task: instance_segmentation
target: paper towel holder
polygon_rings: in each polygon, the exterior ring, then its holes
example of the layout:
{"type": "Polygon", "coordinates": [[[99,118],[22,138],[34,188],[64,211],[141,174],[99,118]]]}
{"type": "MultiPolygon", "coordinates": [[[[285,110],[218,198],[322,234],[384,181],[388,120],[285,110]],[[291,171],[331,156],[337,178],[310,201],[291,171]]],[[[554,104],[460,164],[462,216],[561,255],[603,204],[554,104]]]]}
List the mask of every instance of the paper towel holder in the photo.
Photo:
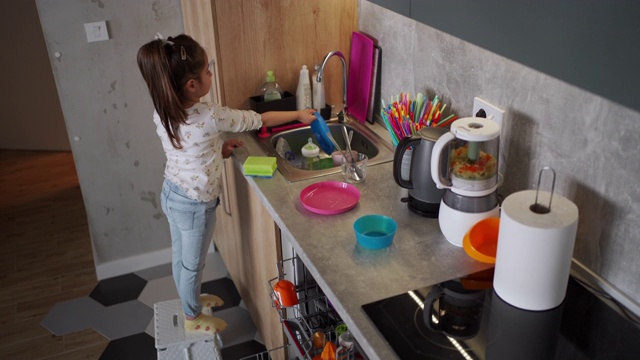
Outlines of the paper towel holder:
{"type": "Polygon", "coordinates": [[[538,182],[537,185],[535,201],[530,207],[531,211],[537,214],[546,214],[550,212],[555,185],[556,174],[554,169],[548,166],[544,166],[539,172],[538,182]],[[549,170],[553,174],[552,180],[550,196],[548,205],[546,206],[538,203],[538,195],[540,187],[541,182],[542,174],[545,170],[549,170]]]}

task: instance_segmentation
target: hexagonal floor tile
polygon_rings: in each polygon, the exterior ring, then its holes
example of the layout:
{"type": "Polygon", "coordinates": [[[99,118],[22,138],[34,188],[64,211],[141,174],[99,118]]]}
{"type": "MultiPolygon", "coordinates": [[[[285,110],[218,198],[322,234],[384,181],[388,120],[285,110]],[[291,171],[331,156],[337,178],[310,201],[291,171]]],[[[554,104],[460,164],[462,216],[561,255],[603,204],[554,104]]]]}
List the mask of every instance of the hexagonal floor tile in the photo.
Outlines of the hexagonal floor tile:
{"type": "Polygon", "coordinates": [[[137,275],[131,273],[129,274],[123,275],[99,281],[98,285],[93,290],[89,296],[105,306],[108,306],[125,302],[137,299],[146,284],[147,281],[137,275]]]}
{"type": "Polygon", "coordinates": [[[229,308],[238,306],[240,304],[241,298],[232,280],[227,278],[220,279],[209,281],[202,284],[201,291],[202,293],[213,294],[218,296],[224,301],[224,305],[220,307],[214,308],[214,311],[218,311],[229,308]]]}
{"type": "Polygon", "coordinates": [[[249,357],[252,359],[267,359],[267,356],[263,357],[257,357],[256,354],[263,354],[267,349],[262,343],[252,340],[247,342],[234,345],[228,347],[224,347],[220,350],[222,359],[243,359],[249,357]]]}
{"type": "Polygon", "coordinates": [[[121,338],[110,342],[109,343],[99,360],[132,360],[153,359],[157,359],[157,352],[154,339],[146,333],[141,333],[121,338]]]}
{"type": "Polygon", "coordinates": [[[140,333],[144,333],[149,322],[154,317],[153,309],[149,307],[137,300],[131,301],[110,306],[105,308],[95,322],[93,328],[104,336],[111,340],[117,339],[140,333]]]}
{"type": "Polygon", "coordinates": [[[171,276],[150,280],[146,285],[138,297],[138,300],[153,309],[155,303],[179,298],[174,281],[172,276],[171,276]]]}
{"type": "Polygon", "coordinates": [[[221,334],[222,342],[224,348],[250,341],[255,339],[257,334],[257,329],[248,311],[237,306],[230,308],[214,312],[214,316],[221,318],[227,322],[228,326],[221,334]]]}
{"type": "Polygon", "coordinates": [[[105,308],[93,299],[88,297],[83,297],[55,304],[41,322],[41,325],[57,336],[60,336],[85,329],[92,328],[97,319],[105,308]]]}
{"type": "Polygon", "coordinates": [[[135,274],[148,281],[172,275],[172,267],[170,263],[164,264],[149,268],[135,272],[135,274]]]}

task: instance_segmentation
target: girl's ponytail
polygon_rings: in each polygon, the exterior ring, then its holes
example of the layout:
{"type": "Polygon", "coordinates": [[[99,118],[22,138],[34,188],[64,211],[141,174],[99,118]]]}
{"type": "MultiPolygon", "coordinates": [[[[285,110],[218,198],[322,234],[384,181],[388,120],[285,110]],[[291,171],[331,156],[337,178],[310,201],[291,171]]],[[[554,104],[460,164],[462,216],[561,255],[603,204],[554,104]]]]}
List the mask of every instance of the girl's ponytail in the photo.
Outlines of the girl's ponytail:
{"type": "Polygon", "coordinates": [[[173,146],[178,149],[182,148],[179,132],[180,125],[186,123],[188,115],[183,105],[185,98],[185,86],[188,80],[197,78],[206,61],[206,55],[204,49],[195,41],[187,35],[180,35],[174,38],[169,37],[169,40],[156,39],[142,46],[139,50],[137,56],[138,66],[147,85],[155,108],[173,146]]]}

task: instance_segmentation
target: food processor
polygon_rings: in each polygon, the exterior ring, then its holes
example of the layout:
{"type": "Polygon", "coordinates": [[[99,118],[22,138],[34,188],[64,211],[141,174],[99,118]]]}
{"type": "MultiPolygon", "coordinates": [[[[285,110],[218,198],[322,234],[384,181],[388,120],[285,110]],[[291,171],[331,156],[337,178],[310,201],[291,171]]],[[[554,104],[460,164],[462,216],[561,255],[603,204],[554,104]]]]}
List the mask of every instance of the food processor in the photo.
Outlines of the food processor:
{"type": "Polygon", "coordinates": [[[441,202],[438,218],[442,233],[449,242],[459,247],[463,246],[463,240],[466,233],[475,223],[486,218],[499,216],[499,203],[497,193],[499,180],[498,167],[500,135],[500,128],[498,124],[490,119],[475,117],[468,117],[454,121],[449,132],[443,135],[436,141],[431,156],[431,173],[433,180],[438,188],[446,190],[441,202]],[[447,166],[441,166],[441,155],[449,147],[449,157],[447,166]]]}

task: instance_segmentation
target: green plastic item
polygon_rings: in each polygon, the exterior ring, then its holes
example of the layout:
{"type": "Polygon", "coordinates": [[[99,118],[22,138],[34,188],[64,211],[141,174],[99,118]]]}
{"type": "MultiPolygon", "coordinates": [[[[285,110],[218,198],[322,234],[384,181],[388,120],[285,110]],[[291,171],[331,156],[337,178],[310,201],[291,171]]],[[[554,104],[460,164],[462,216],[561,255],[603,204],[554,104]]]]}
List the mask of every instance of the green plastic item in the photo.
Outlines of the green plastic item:
{"type": "Polygon", "coordinates": [[[244,169],[244,175],[249,176],[271,178],[275,172],[277,168],[277,160],[275,157],[259,156],[248,156],[243,165],[244,169]]]}
{"type": "Polygon", "coordinates": [[[314,163],[313,165],[313,169],[316,170],[333,168],[334,166],[333,159],[331,158],[322,158],[314,163]]]}

